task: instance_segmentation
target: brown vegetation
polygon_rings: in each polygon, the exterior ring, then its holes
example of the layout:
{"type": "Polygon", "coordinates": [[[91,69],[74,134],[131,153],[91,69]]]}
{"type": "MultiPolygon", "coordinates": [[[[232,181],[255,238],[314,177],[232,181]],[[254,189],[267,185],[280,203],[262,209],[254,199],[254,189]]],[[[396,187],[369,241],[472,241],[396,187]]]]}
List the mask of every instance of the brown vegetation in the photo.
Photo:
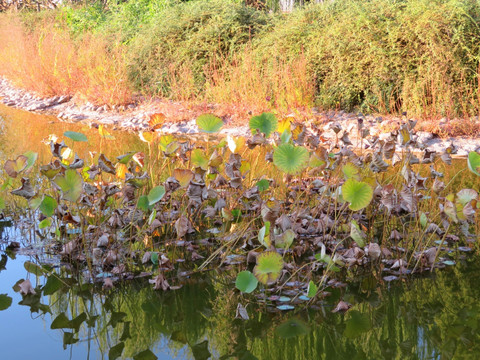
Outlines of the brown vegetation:
{"type": "Polygon", "coordinates": [[[26,29],[16,17],[10,16],[3,16],[0,21],[0,74],[12,80],[17,85],[43,96],[51,96],[69,94],[74,95],[81,100],[101,104],[117,104],[126,103],[131,100],[131,92],[127,77],[125,64],[122,60],[122,46],[107,46],[106,40],[98,36],[86,35],[77,40],[72,40],[68,33],[59,29],[57,24],[44,20],[42,26],[30,31],[26,29]]]}

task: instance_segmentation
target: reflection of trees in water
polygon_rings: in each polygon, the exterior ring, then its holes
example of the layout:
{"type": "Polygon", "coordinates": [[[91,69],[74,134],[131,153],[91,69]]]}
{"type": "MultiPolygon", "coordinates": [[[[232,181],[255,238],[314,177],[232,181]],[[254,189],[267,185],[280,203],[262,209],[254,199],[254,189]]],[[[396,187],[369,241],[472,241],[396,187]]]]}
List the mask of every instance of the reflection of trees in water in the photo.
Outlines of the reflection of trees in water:
{"type": "MultiPolygon", "coordinates": [[[[288,314],[273,315],[266,313],[258,314],[249,321],[233,320],[236,303],[222,308],[227,301],[218,301],[214,307],[216,315],[211,324],[211,336],[221,354],[234,354],[239,358],[248,353],[260,359],[415,359],[451,358],[473,359],[480,350],[476,342],[479,332],[479,304],[480,292],[477,286],[479,278],[478,269],[452,269],[440,271],[432,278],[413,279],[406,284],[392,284],[390,290],[377,288],[367,289],[365,283],[350,286],[342,296],[356,305],[344,315],[331,313],[332,307],[300,313],[295,316],[288,314]],[[291,332],[277,331],[284,321],[291,327],[291,332]],[[298,331],[301,326],[305,327],[303,331],[298,331]]],[[[333,305],[341,295],[333,293],[333,305]]]]}
{"type": "Polygon", "coordinates": [[[476,342],[479,332],[479,311],[478,266],[460,267],[440,271],[430,277],[412,279],[405,283],[391,283],[389,291],[372,276],[343,290],[333,290],[328,305],[296,313],[268,313],[265,306],[249,302],[253,298],[239,295],[222,273],[210,273],[211,277],[198,280],[177,291],[162,292],[153,290],[147,282],[127,282],[107,291],[90,283],[80,284],[70,278],[79,278],[81,272],[74,276],[63,271],[60,277],[71,286],[61,288],[48,298],[53,320],[64,313],[68,319],[83,319],[78,331],[67,328],[64,332],[72,331],[81,342],[90,342],[90,348],[105,354],[115,345],[124,344],[123,357],[130,357],[146,349],[156,352],[162,348],[173,356],[206,359],[211,352],[215,358],[295,359],[397,359],[473,358],[480,350],[476,342]],[[345,314],[332,314],[331,310],[341,297],[355,305],[345,314]],[[238,302],[247,307],[250,319],[246,321],[234,318],[238,302]]]}
{"type": "Polygon", "coordinates": [[[187,286],[175,292],[162,292],[154,291],[149,283],[130,283],[120,284],[115,288],[109,291],[103,291],[91,284],[75,285],[65,292],[58,291],[49,298],[50,307],[53,319],[64,313],[68,319],[74,319],[85,313],[87,318],[77,334],[81,342],[90,342],[92,348],[97,348],[101,353],[106,354],[110,348],[120,343],[124,344],[123,357],[129,358],[146,349],[150,349],[154,352],[163,344],[168,345],[169,352],[174,355],[199,343],[204,339],[207,322],[206,318],[211,315],[210,298],[210,285],[204,282],[187,286]],[[88,327],[88,322],[93,319],[94,327],[88,327]]]}
{"type": "Polygon", "coordinates": [[[353,319],[351,310],[344,316],[328,316],[322,320],[313,332],[295,341],[280,342],[274,339],[269,339],[263,343],[255,342],[254,348],[262,353],[262,359],[276,358],[265,354],[304,354],[296,358],[308,358],[313,355],[324,354],[324,358],[349,359],[354,354],[359,354],[361,358],[383,358],[394,359],[407,358],[418,359],[447,358],[470,358],[480,349],[471,349],[478,335],[477,328],[479,317],[477,304],[480,293],[474,286],[478,281],[478,275],[466,277],[456,268],[452,273],[438,272],[434,285],[432,279],[414,279],[405,286],[396,287],[389,292],[383,291],[353,308],[363,314],[365,318],[353,319]]]}

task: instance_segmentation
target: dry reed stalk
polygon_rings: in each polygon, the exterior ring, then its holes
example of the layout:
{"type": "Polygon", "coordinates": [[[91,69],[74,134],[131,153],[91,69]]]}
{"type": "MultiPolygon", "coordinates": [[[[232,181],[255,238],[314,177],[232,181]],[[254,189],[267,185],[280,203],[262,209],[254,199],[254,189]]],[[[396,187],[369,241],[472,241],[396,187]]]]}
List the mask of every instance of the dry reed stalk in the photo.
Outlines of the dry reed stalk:
{"type": "Polygon", "coordinates": [[[204,100],[227,104],[241,104],[249,106],[255,111],[270,109],[286,110],[295,109],[307,106],[312,106],[315,92],[315,80],[308,70],[308,64],[303,54],[292,60],[276,59],[270,59],[262,61],[256,61],[251,50],[247,48],[241,56],[235,57],[233,61],[219,60],[212,61],[205,69],[206,80],[204,100]]]}
{"type": "Polygon", "coordinates": [[[109,45],[106,40],[97,36],[87,35],[77,40],[72,39],[66,30],[45,21],[31,31],[27,30],[16,16],[3,17],[0,23],[0,75],[10,79],[20,86],[43,96],[49,96],[69,94],[73,95],[82,100],[98,104],[121,104],[128,103],[131,98],[131,92],[127,77],[126,65],[123,59],[123,50],[121,46],[109,45]]]}

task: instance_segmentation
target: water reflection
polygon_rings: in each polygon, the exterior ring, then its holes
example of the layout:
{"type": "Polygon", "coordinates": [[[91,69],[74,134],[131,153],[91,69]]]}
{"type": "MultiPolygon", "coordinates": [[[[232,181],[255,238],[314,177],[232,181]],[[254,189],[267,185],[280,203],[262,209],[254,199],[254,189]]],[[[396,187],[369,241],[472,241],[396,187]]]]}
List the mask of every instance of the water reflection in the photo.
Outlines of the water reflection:
{"type": "Polygon", "coordinates": [[[62,284],[53,288],[48,286],[49,277],[27,274],[24,269],[25,256],[17,257],[1,244],[0,293],[14,297],[13,305],[0,312],[0,324],[2,335],[11,327],[21,329],[32,327],[32,323],[44,322],[44,329],[28,340],[33,343],[49,343],[51,353],[61,354],[58,358],[91,359],[122,358],[147,359],[154,353],[160,358],[217,359],[427,359],[475,358],[479,351],[479,304],[480,291],[477,286],[480,274],[478,264],[462,262],[456,267],[406,282],[391,283],[388,287],[380,286],[370,279],[355,283],[342,290],[334,289],[327,301],[314,308],[293,313],[268,313],[262,306],[248,303],[248,299],[239,297],[224,280],[221,273],[212,273],[208,276],[192,280],[180,290],[167,292],[155,291],[147,282],[139,281],[121,283],[109,291],[84,280],[81,272],[60,267],[53,271],[62,284]],[[12,286],[23,276],[29,276],[37,294],[12,295],[12,286]],[[345,314],[330,313],[340,296],[355,305],[345,314]],[[246,321],[235,317],[238,302],[245,304],[250,318],[246,321]],[[10,311],[16,314],[32,312],[31,320],[21,316],[12,323],[6,324],[5,317],[10,311]]]}
{"type": "MultiPolygon", "coordinates": [[[[475,359],[479,352],[479,268],[478,264],[459,261],[459,265],[424,277],[382,285],[372,276],[341,289],[329,289],[331,294],[324,302],[303,311],[269,313],[265,307],[235,292],[229,277],[219,272],[211,272],[206,276],[186,280],[186,284],[180,290],[167,292],[155,291],[147,281],[139,280],[117,284],[111,289],[103,289],[101,280],[98,285],[91,283],[81,270],[61,265],[58,259],[35,251],[35,234],[23,234],[19,229],[3,228],[0,243],[0,337],[3,358],[101,359],[128,358],[250,359],[475,359]],[[331,313],[332,309],[341,298],[355,305],[345,314],[331,313]],[[6,246],[9,238],[19,239],[27,250],[20,256],[6,246]],[[16,285],[20,279],[29,279],[35,292],[21,296],[16,285]],[[46,275],[36,276],[24,268],[27,261],[42,266],[46,275]],[[250,320],[241,320],[235,314],[239,303],[246,307],[250,320]]],[[[40,154],[39,164],[49,160],[50,152],[40,141],[51,133],[62,134],[66,129],[84,132],[89,138],[89,144],[75,144],[75,150],[84,158],[89,147],[113,157],[131,150],[145,150],[145,146],[132,134],[115,134],[116,141],[101,140],[96,130],[56,122],[54,118],[41,117],[27,113],[17,116],[19,112],[0,106],[4,119],[0,142],[0,155],[10,157],[32,149],[40,154]]],[[[475,186],[473,175],[465,173],[449,185],[453,188],[475,186]]],[[[439,168],[440,171],[458,171],[458,168],[439,168]]]]}
{"type": "MultiPolygon", "coordinates": [[[[50,161],[51,155],[50,148],[42,142],[50,135],[54,134],[62,138],[63,133],[68,130],[84,133],[88,137],[88,142],[78,142],[74,144],[74,151],[82,158],[89,159],[88,151],[102,152],[109,157],[115,157],[123,154],[128,151],[145,151],[147,148],[146,144],[141,142],[136,135],[123,132],[116,132],[114,139],[109,140],[101,137],[97,129],[80,123],[72,124],[59,121],[56,117],[43,115],[34,114],[10,108],[0,104],[0,160],[4,161],[7,157],[14,157],[28,151],[33,151],[39,153],[39,158],[37,163],[44,164],[50,161]]],[[[66,144],[71,147],[72,142],[66,144]]]]}

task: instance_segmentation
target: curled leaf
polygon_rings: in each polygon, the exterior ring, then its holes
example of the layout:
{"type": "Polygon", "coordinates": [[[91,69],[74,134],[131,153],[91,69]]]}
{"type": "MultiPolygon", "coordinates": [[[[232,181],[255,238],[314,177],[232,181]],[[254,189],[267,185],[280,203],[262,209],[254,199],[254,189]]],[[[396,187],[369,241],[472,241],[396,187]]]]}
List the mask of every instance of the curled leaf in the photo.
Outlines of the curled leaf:
{"type": "Polygon", "coordinates": [[[14,160],[7,160],[4,165],[4,169],[8,176],[12,178],[16,178],[18,175],[20,173],[27,167],[28,163],[28,159],[25,155],[20,155],[14,160]]]}
{"type": "Polygon", "coordinates": [[[30,179],[26,178],[21,178],[22,185],[20,188],[13,190],[11,193],[15,195],[21,196],[27,199],[27,200],[30,199],[35,196],[35,192],[30,182],[30,179]]]}
{"type": "Polygon", "coordinates": [[[98,165],[102,171],[104,171],[111,174],[115,174],[116,172],[115,167],[111,161],[103,154],[102,153],[99,157],[98,161],[98,165]]]}

